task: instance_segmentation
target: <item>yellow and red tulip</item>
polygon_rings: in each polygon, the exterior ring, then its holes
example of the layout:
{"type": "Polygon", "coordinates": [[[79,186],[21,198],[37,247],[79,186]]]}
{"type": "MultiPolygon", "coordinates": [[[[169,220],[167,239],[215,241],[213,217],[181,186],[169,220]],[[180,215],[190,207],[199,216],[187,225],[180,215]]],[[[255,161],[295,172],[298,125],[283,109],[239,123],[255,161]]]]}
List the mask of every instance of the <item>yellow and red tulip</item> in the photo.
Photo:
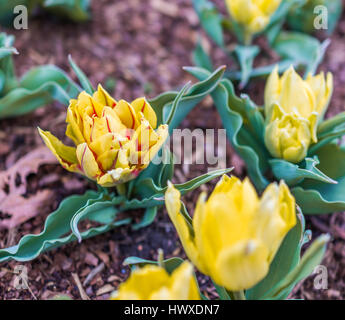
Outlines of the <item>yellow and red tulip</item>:
{"type": "Polygon", "coordinates": [[[267,187],[260,199],[250,181],[246,179],[242,182],[237,178],[224,175],[207,201],[205,192],[201,194],[197,203],[192,222],[188,221],[181,211],[180,192],[170,183],[165,195],[165,201],[168,213],[176,228],[183,246],[188,257],[201,272],[211,277],[213,281],[231,291],[237,291],[247,289],[252,287],[267,275],[271,263],[284,238],[288,232],[296,223],[295,201],[284,181],[279,184],[273,183],[267,187]]]}
{"type": "Polygon", "coordinates": [[[160,125],[156,131],[157,119],[155,112],[145,98],[139,98],[130,103],[124,100],[116,101],[99,85],[97,90],[92,96],[83,91],[76,100],[72,99],[68,108],[66,120],[67,124],[66,136],[73,140],[75,147],[67,146],[49,132],[39,129],[40,134],[46,144],[54,154],[65,169],[72,172],[78,172],[95,181],[101,186],[109,187],[124,183],[138,176],[141,171],[145,169],[168,137],[168,125],[160,125]]]}

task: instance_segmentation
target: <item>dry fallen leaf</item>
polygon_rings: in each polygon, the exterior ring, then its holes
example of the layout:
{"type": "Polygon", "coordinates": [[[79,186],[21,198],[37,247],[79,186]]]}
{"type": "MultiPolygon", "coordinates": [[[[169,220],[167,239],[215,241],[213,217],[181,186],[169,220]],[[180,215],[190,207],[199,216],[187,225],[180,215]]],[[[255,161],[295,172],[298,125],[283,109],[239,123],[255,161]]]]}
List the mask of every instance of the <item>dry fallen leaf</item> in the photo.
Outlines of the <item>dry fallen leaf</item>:
{"type": "Polygon", "coordinates": [[[42,207],[45,206],[47,201],[51,199],[53,192],[50,190],[42,190],[28,197],[26,196],[27,188],[27,178],[29,174],[36,173],[41,165],[46,164],[53,164],[57,162],[56,158],[52,154],[46,147],[39,147],[18,160],[15,164],[5,171],[0,173],[0,213],[3,215],[0,218],[0,227],[8,228],[12,228],[20,224],[37,215],[42,207]]]}

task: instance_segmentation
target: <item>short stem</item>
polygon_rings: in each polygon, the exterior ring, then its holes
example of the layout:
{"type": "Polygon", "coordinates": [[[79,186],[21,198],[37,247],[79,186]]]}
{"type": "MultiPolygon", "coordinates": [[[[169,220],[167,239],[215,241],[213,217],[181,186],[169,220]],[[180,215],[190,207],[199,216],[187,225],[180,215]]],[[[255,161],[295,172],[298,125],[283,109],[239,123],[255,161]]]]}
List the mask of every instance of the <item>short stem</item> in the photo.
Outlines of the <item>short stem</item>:
{"type": "Polygon", "coordinates": [[[122,196],[126,195],[126,185],[124,184],[118,184],[120,185],[116,185],[116,187],[118,194],[122,196]]]}
{"type": "Polygon", "coordinates": [[[231,290],[230,295],[233,299],[234,300],[246,300],[245,295],[243,290],[239,290],[241,291],[232,291],[231,290]]]}
{"type": "Polygon", "coordinates": [[[245,46],[250,46],[252,42],[253,38],[253,36],[250,32],[246,31],[244,33],[244,42],[245,46]]]}

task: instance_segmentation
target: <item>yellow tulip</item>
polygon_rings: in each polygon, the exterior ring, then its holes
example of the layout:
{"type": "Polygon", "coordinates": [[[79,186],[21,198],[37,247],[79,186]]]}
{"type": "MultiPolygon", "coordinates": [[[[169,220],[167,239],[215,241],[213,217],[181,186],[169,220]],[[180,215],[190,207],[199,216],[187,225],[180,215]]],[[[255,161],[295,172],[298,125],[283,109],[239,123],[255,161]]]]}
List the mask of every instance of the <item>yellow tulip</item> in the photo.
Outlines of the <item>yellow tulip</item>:
{"type": "Polygon", "coordinates": [[[266,119],[265,142],[268,149],[273,157],[281,158],[294,163],[298,163],[306,157],[308,149],[311,143],[317,142],[317,125],[323,117],[327,109],[333,90],[333,78],[331,73],[328,73],[326,79],[323,73],[314,76],[308,75],[307,79],[303,80],[295,71],[293,67],[289,67],[280,78],[278,72],[277,66],[270,75],[267,81],[265,91],[265,113],[266,119]]]}
{"type": "Polygon", "coordinates": [[[271,263],[282,241],[288,232],[296,223],[295,201],[284,181],[279,184],[273,183],[267,187],[261,198],[259,198],[252,184],[247,178],[242,182],[237,178],[224,175],[207,201],[205,192],[201,194],[198,200],[192,221],[188,220],[181,210],[180,193],[170,182],[165,195],[166,208],[170,217],[176,228],[183,246],[188,257],[202,273],[209,276],[219,285],[231,291],[238,291],[251,288],[267,275],[271,263]]]}
{"type": "Polygon", "coordinates": [[[151,265],[147,265],[142,268],[134,270],[126,281],[120,285],[118,290],[111,297],[112,300],[200,300],[200,297],[197,284],[193,272],[193,266],[187,261],[185,261],[169,275],[165,269],[159,266],[151,265]]]}
{"type": "Polygon", "coordinates": [[[124,100],[116,101],[99,85],[97,91],[91,96],[85,92],[80,93],[77,100],[72,99],[68,108],[66,120],[67,124],[66,136],[73,140],[76,147],[67,146],[49,132],[39,129],[40,134],[46,144],[54,154],[65,169],[72,172],[78,172],[95,181],[101,186],[110,187],[126,182],[136,177],[149,163],[161,147],[168,135],[168,125],[162,125],[155,131],[157,124],[156,114],[145,98],[139,98],[130,103],[124,100]]]}
{"type": "Polygon", "coordinates": [[[280,4],[282,0],[226,0],[227,7],[229,11],[231,17],[239,24],[243,27],[247,35],[252,35],[259,32],[263,31],[268,24],[272,15],[276,11],[280,4]]]}

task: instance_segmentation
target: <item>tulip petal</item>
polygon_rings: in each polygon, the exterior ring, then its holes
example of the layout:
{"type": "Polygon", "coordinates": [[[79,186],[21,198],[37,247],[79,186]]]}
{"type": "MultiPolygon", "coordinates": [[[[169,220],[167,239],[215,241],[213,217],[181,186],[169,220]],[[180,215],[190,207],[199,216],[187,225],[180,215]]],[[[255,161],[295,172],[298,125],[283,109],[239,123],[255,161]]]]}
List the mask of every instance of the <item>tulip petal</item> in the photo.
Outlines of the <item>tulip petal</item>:
{"type": "MultiPolygon", "coordinates": [[[[131,274],[127,281],[121,284],[120,285],[115,299],[122,300],[126,299],[129,297],[136,297],[141,300],[145,300],[149,299],[152,294],[157,291],[166,286],[169,282],[169,274],[162,268],[155,266],[151,265],[147,265],[142,268],[134,270],[131,274]]],[[[157,295],[155,298],[158,299],[157,295]]]]}
{"type": "Polygon", "coordinates": [[[252,287],[265,277],[269,270],[269,266],[267,258],[268,256],[268,250],[260,241],[254,240],[250,240],[248,241],[242,241],[232,246],[224,248],[219,254],[215,262],[215,272],[211,275],[212,279],[219,285],[224,286],[227,290],[236,291],[247,289],[252,287]]]}
{"type": "Polygon", "coordinates": [[[173,299],[180,300],[200,300],[200,296],[196,282],[193,272],[193,266],[188,261],[184,261],[178,268],[176,268],[173,272],[170,279],[171,283],[171,288],[173,299]]]}
{"type": "Polygon", "coordinates": [[[157,117],[155,112],[151,106],[148,102],[144,96],[133,101],[131,104],[138,115],[141,113],[143,114],[146,120],[148,120],[152,128],[155,129],[157,126],[157,117]]]}
{"type": "Polygon", "coordinates": [[[93,95],[93,99],[97,101],[99,103],[104,106],[107,106],[113,108],[115,107],[117,103],[116,100],[111,97],[107,91],[103,88],[101,84],[99,84],[97,90],[93,95]]]}
{"type": "Polygon", "coordinates": [[[114,109],[123,124],[128,128],[134,130],[136,130],[140,123],[137,117],[136,113],[134,109],[128,102],[124,100],[120,100],[114,109]]]}
{"type": "Polygon", "coordinates": [[[83,134],[83,129],[82,118],[80,114],[79,114],[76,106],[77,102],[78,101],[72,99],[69,106],[67,110],[66,122],[68,123],[66,131],[66,135],[74,141],[75,145],[77,145],[81,143],[85,142],[85,140],[83,134]]]}
{"type": "Polygon", "coordinates": [[[79,114],[83,114],[87,113],[89,116],[96,115],[98,116],[96,117],[101,117],[101,116],[104,106],[84,91],[79,94],[77,106],[79,114]]]}
{"type": "Polygon", "coordinates": [[[168,186],[167,190],[165,194],[165,202],[166,206],[169,216],[175,227],[179,236],[181,242],[188,257],[199,270],[203,272],[205,270],[200,259],[199,254],[194,242],[194,239],[187,224],[187,222],[184,217],[180,211],[181,207],[180,196],[180,192],[176,189],[174,187],[171,182],[168,182],[168,186]]]}
{"type": "Polygon", "coordinates": [[[64,145],[62,142],[48,131],[44,131],[38,128],[39,133],[42,138],[47,146],[53,153],[56,157],[62,166],[69,171],[74,172],[78,172],[78,161],[76,155],[76,148],[64,145]]]}
{"type": "Polygon", "coordinates": [[[100,174],[101,176],[101,172],[94,156],[92,152],[89,148],[86,142],[77,146],[76,154],[78,159],[79,164],[82,171],[87,177],[93,180],[95,180],[100,174]]]}
{"type": "Polygon", "coordinates": [[[295,200],[291,194],[286,184],[282,181],[279,186],[275,183],[270,184],[266,189],[261,198],[260,207],[254,220],[254,224],[258,233],[258,237],[260,237],[265,244],[269,251],[268,262],[272,261],[282,242],[287,233],[297,223],[295,208],[295,200]]]}

